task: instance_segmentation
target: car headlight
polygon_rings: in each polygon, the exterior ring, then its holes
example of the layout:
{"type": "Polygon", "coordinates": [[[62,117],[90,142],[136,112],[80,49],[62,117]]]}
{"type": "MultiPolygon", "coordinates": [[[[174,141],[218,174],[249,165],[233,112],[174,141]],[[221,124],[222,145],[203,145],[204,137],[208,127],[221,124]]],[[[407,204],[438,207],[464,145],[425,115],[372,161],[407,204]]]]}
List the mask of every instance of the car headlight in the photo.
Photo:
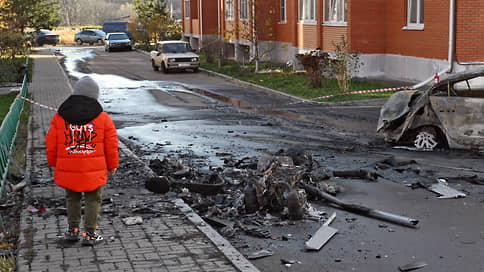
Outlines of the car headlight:
{"type": "Polygon", "coordinates": [[[193,62],[198,62],[198,57],[195,57],[190,60],[193,62]]]}
{"type": "Polygon", "coordinates": [[[174,58],[170,58],[169,57],[168,62],[174,62],[177,60],[174,58]]]}

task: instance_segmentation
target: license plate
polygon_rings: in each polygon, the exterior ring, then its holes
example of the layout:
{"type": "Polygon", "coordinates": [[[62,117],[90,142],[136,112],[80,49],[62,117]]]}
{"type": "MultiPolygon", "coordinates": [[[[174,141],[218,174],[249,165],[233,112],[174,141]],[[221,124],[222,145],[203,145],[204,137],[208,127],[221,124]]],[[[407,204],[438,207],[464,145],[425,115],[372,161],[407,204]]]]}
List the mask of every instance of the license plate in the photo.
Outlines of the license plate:
{"type": "Polygon", "coordinates": [[[183,67],[190,66],[190,64],[184,63],[180,63],[182,64],[178,64],[178,66],[183,67]]]}

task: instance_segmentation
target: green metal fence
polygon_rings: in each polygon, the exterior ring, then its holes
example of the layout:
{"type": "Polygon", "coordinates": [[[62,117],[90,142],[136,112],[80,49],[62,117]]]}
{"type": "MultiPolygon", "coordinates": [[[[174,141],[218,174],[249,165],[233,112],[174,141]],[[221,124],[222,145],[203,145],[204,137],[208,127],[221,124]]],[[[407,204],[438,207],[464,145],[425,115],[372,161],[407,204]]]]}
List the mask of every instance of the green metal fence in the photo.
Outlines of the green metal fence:
{"type": "MultiPolygon", "coordinates": [[[[15,138],[16,138],[21,115],[24,105],[24,99],[15,99],[11,106],[9,111],[5,117],[0,127],[0,176],[1,180],[0,191],[0,201],[5,193],[5,183],[9,167],[10,160],[8,155],[3,147],[5,146],[8,152],[11,152],[14,147],[15,138]]],[[[26,97],[27,93],[27,72],[23,78],[23,82],[21,90],[19,94],[21,96],[26,97]]],[[[26,65],[28,68],[30,52],[29,50],[26,61],[26,65]]],[[[1,222],[1,216],[0,218],[0,224],[1,222]]]]}

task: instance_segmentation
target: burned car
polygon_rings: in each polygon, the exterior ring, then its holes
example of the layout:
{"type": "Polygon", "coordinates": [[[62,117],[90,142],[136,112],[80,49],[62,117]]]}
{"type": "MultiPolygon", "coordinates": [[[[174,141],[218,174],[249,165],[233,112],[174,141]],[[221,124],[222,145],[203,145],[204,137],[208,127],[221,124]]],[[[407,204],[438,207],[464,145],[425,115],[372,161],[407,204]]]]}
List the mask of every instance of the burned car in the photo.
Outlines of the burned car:
{"type": "Polygon", "coordinates": [[[444,147],[460,149],[478,149],[484,147],[484,70],[452,74],[438,83],[415,90],[406,90],[398,92],[391,96],[381,109],[377,130],[384,135],[386,141],[413,146],[417,149],[424,150],[431,150],[435,148],[444,147]]]}

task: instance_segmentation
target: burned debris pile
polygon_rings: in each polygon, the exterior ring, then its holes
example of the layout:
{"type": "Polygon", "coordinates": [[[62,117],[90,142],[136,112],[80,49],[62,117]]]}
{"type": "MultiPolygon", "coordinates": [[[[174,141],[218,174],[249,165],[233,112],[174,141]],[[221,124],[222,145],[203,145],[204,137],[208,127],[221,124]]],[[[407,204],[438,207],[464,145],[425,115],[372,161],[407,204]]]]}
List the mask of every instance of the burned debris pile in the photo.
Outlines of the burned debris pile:
{"type": "Polygon", "coordinates": [[[379,170],[405,164],[389,160],[376,163],[368,167],[355,170],[330,171],[314,162],[310,152],[295,148],[291,148],[287,150],[281,150],[273,154],[266,154],[258,158],[245,157],[239,160],[228,157],[224,161],[224,167],[217,168],[199,169],[185,165],[180,161],[166,158],[162,160],[156,159],[150,161],[150,168],[159,176],[146,179],[145,185],[148,190],[155,193],[169,193],[181,198],[194,209],[210,224],[217,228],[224,236],[230,236],[241,230],[249,235],[262,238],[271,238],[267,225],[273,226],[285,220],[295,220],[308,219],[318,221],[327,220],[328,214],[315,209],[308,200],[321,200],[335,207],[359,214],[376,218],[411,227],[415,227],[419,220],[403,217],[357,205],[342,202],[334,196],[344,190],[343,183],[335,181],[338,177],[355,178],[376,182],[380,175],[379,170]]]}
{"type": "Polygon", "coordinates": [[[259,213],[263,215],[268,213],[276,215],[283,219],[301,219],[305,216],[312,216],[316,214],[311,206],[307,201],[306,191],[297,185],[301,182],[308,183],[328,193],[335,194],[341,189],[329,182],[329,176],[323,168],[313,169],[313,161],[310,153],[302,150],[290,149],[286,152],[282,150],[275,154],[267,154],[257,159],[245,157],[240,160],[225,159],[224,168],[209,169],[205,171],[185,166],[179,161],[174,161],[154,159],[150,161],[150,166],[158,176],[147,179],[145,184],[147,189],[156,193],[165,193],[170,190],[176,193],[202,216],[227,218],[232,217],[237,218],[249,214],[259,213]]]}

